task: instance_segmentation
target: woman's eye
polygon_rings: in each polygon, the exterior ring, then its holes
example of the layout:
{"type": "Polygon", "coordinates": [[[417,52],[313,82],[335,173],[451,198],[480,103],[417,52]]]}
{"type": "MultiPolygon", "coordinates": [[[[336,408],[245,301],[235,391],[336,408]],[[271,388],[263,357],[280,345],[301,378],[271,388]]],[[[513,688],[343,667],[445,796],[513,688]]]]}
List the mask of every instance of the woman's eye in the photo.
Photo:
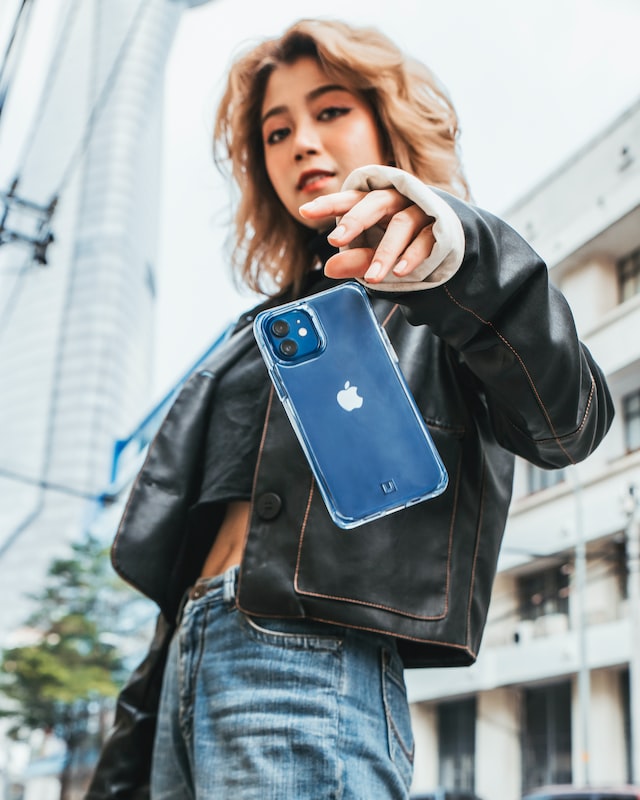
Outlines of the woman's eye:
{"type": "Polygon", "coordinates": [[[334,107],[336,106],[323,109],[318,116],[319,121],[326,121],[331,120],[349,113],[351,109],[348,107],[334,107]]]}
{"type": "Polygon", "coordinates": [[[267,135],[266,139],[267,145],[276,144],[284,139],[287,135],[289,131],[287,128],[280,128],[272,131],[267,135]]]}

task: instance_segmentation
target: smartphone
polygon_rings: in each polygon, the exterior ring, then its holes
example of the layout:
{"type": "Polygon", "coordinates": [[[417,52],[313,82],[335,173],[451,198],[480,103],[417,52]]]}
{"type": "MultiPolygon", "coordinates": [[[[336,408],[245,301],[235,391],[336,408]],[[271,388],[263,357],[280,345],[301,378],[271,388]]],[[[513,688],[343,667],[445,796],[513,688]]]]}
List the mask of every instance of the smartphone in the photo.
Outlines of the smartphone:
{"type": "Polygon", "coordinates": [[[397,357],[384,330],[378,323],[365,290],[358,282],[348,281],[318,294],[258,313],[254,322],[254,334],[273,383],[306,456],[330,515],[337,527],[349,529],[436,496],[445,490],[449,477],[400,369],[397,357]]]}

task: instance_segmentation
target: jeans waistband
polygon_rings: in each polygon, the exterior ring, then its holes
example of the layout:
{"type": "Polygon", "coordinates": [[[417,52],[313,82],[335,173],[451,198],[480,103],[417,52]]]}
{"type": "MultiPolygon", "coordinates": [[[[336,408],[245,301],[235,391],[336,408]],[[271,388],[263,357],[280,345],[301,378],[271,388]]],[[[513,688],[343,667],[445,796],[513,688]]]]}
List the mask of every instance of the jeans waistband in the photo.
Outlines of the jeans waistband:
{"type": "Polygon", "coordinates": [[[181,601],[177,616],[177,622],[180,623],[185,606],[187,602],[199,599],[212,592],[218,590],[222,590],[222,600],[226,603],[231,603],[235,598],[238,573],[240,567],[236,565],[227,569],[225,572],[215,576],[199,578],[194,585],[188,588],[185,592],[181,601]]]}

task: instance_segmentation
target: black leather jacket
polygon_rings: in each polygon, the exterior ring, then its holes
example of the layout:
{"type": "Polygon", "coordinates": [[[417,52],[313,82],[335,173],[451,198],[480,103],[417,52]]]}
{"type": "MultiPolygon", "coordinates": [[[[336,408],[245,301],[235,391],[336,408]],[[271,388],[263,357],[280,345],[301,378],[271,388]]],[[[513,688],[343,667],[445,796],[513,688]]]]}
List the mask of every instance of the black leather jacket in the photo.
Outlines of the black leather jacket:
{"type": "MultiPolygon", "coordinates": [[[[237,604],[247,615],[312,618],[395,635],[406,666],[468,665],[477,658],[511,494],[514,453],[544,468],[562,467],[585,458],[605,436],[614,412],[602,373],[577,338],[572,315],[563,297],[549,284],[546,265],[505,222],[442,193],[463,222],[466,255],[458,272],[442,286],[429,290],[372,298],[398,356],[404,373],[449,473],[449,486],[443,495],[350,531],[337,530],[328,515],[278,397],[270,399],[254,484],[250,525],[240,571],[237,604]]],[[[188,513],[197,498],[207,420],[215,408],[217,379],[252,344],[250,327],[242,328],[187,382],[156,437],[132,491],[113,549],[114,568],[127,580],[157,602],[162,612],[154,650],[122,695],[114,733],[104,752],[88,798],[145,797],[140,763],[131,769],[117,759],[123,742],[152,723],[164,648],[184,590],[195,577],[212,538],[188,513]]],[[[239,327],[253,319],[249,313],[239,327]]]]}

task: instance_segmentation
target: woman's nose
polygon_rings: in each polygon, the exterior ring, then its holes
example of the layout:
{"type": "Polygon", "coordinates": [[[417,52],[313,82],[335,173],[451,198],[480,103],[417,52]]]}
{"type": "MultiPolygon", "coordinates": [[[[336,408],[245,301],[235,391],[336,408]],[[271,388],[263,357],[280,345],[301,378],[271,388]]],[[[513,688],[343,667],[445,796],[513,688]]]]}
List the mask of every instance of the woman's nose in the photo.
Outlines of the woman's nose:
{"type": "Polygon", "coordinates": [[[314,155],[318,153],[318,150],[312,147],[305,147],[307,148],[297,149],[294,156],[296,161],[302,161],[305,157],[314,155]]]}
{"type": "Polygon", "coordinates": [[[294,149],[294,157],[296,161],[300,161],[309,156],[317,154],[321,149],[321,144],[320,139],[313,125],[310,124],[298,125],[295,136],[294,149]]]}

